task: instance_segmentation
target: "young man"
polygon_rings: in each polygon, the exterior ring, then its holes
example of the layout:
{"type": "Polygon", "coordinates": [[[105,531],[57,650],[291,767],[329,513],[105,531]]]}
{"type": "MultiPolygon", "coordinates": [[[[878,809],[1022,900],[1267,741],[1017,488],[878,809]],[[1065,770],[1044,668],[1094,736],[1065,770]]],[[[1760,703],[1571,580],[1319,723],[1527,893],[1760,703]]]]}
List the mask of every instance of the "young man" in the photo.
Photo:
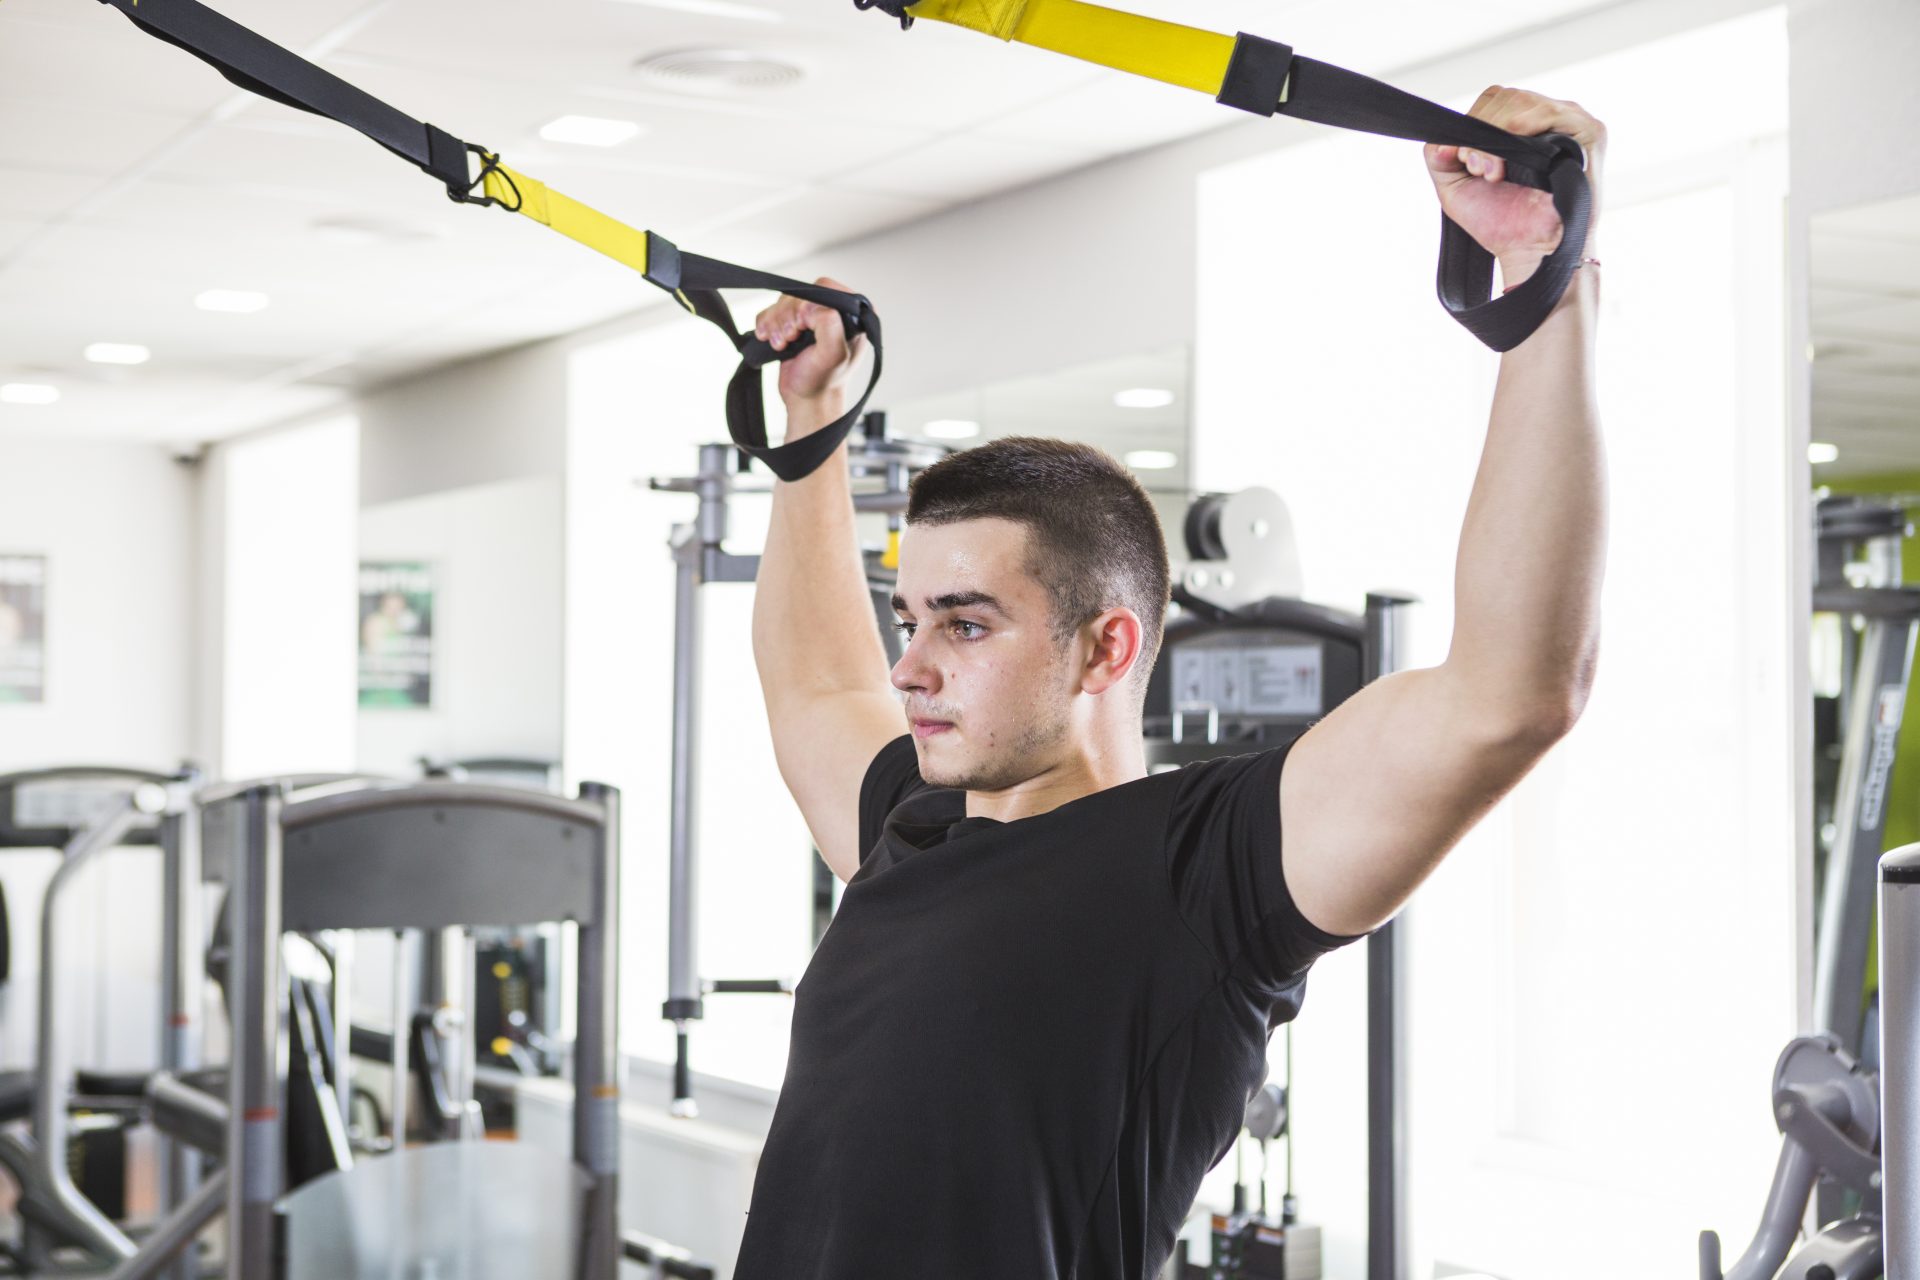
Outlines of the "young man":
{"type": "MultiPolygon", "coordinates": [[[[824,857],[848,889],[796,997],[789,1072],[759,1169],[737,1280],[1151,1280],[1166,1259],[1204,1173],[1228,1147],[1261,1080],[1270,1030],[1296,1013],[1312,961],[1388,920],[1444,855],[1576,721],[1594,672],[1604,540],[1604,471],[1591,374],[1598,264],[1589,261],[1544,327],[1502,360],[1488,436],[1459,545],[1453,647],[1444,664],[1373,683],[1286,748],[1147,776],[1140,710],[1169,592],[1166,548],[1147,497],[1121,467],[1097,451],[1056,441],[1005,440],[952,456],[915,482],[894,605],[908,645],[889,678],[868,603],[845,467],[832,459],[807,479],[778,486],[756,601],[753,639],[780,766],[824,857]]],[[[1544,193],[1505,184],[1499,159],[1430,146],[1426,158],[1444,209],[1500,259],[1504,281],[1523,280],[1559,239],[1560,223],[1544,193]]],[[[759,317],[758,334],[781,346],[810,329],[818,343],[781,370],[791,437],[837,418],[851,351],[832,312],[786,298],[759,317]]],[[[1497,87],[1472,112],[1517,133],[1568,132],[1583,144],[1597,188],[1605,130],[1576,105],[1497,87]]]]}

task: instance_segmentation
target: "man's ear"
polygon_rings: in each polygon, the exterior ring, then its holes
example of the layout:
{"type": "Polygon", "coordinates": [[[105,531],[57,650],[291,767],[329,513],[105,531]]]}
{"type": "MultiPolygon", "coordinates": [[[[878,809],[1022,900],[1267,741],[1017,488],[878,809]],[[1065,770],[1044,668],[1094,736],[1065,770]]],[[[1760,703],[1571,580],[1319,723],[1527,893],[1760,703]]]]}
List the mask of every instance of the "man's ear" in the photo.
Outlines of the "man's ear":
{"type": "Polygon", "coordinates": [[[1082,628],[1082,636],[1087,646],[1081,681],[1081,690],[1093,694],[1101,694],[1126,682],[1139,663],[1144,636],[1140,618],[1130,609],[1118,605],[1101,613],[1082,628]]]}

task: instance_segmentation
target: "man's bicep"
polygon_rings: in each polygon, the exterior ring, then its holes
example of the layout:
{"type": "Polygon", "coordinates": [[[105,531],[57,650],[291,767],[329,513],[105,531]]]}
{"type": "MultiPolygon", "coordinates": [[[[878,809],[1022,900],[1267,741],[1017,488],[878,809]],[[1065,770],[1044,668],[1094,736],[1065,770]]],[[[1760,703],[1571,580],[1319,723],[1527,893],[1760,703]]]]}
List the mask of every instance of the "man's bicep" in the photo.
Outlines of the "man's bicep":
{"type": "Polygon", "coordinates": [[[1368,685],[1308,731],[1292,749],[1279,787],[1285,881],[1302,914],[1319,928],[1342,935],[1367,933],[1389,920],[1447,852],[1523,777],[1544,750],[1544,744],[1495,729],[1467,700],[1444,668],[1397,673],[1368,685]]]}
{"type": "Polygon", "coordinates": [[[899,701],[890,694],[861,691],[824,695],[769,710],[778,767],[826,863],[843,882],[858,870],[862,850],[858,848],[860,791],[868,769],[883,746],[903,732],[904,724],[899,701]]]}

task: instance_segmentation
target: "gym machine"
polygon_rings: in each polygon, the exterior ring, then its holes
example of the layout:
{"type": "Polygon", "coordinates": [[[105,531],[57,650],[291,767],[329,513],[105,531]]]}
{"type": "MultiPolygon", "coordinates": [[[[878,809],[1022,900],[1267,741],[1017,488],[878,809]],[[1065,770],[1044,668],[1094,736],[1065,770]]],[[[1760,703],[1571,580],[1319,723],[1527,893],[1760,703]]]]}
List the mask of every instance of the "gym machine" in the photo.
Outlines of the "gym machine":
{"type": "Polygon", "coordinates": [[[1883,856],[1889,782],[1895,765],[1920,617],[1920,587],[1903,585],[1900,546],[1910,529],[1904,506],[1857,498],[1826,498],[1816,509],[1817,568],[1813,608],[1846,620],[1837,726],[1839,761],[1830,805],[1831,841],[1824,841],[1815,945],[1814,1033],[1791,1041],[1775,1066],[1772,1110],[1784,1141],[1757,1233],[1737,1261],[1723,1273],[1719,1237],[1706,1231],[1700,1241],[1699,1275],[1709,1280],[1920,1280],[1920,1241],[1914,1238],[1914,1120],[1915,950],[1920,944],[1920,901],[1902,895],[1920,858],[1920,845],[1883,856]],[[1869,945],[1874,928],[1876,881],[1882,910],[1880,997],[1876,1005],[1867,991],[1869,945]],[[1812,1199],[1820,1229],[1806,1244],[1794,1248],[1812,1199]],[[1894,1246],[1895,1222],[1905,1235],[1904,1254],[1894,1246]],[[1894,1188],[1904,1178],[1904,1199],[1894,1188]]]}
{"type": "MultiPolygon", "coordinates": [[[[0,1160],[18,1186],[19,1241],[2,1261],[7,1273],[45,1275],[95,1270],[133,1253],[134,1244],[117,1221],[124,1217],[125,1133],[143,1118],[145,1074],[109,1074],[76,1069],[71,1002],[60,997],[66,939],[60,909],[81,872],[102,853],[121,847],[158,846],[168,878],[197,848],[190,797],[198,776],[189,768],[171,775],[136,769],[79,766],[31,771],[0,776],[0,848],[58,849],[61,860],[41,900],[35,1068],[0,1076],[0,1121],[27,1121],[27,1132],[0,1135],[0,1160]]],[[[197,946],[192,919],[169,894],[163,908],[161,959],[162,1008],[156,1046],[162,1066],[182,1067],[192,1060],[196,1031],[187,996],[197,989],[196,968],[181,969],[178,957],[197,946]]],[[[182,1154],[167,1144],[161,1151],[157,1176],[160,1203],[167,1209],[190,1190],[192,1173],[182,1154]]]]}
{"type": "MultiPolygon", "coordinates": [[[[207,1097],[165,1072],[148,1087],[158,1124],[221,1150],[225,1163],[115,1274],[115,1280],[154,1277],[224,1210],[228,1275],[249,1280],[346,1280],[404,1272],[483,1280],[493,1277],[557,1274],[612,1280],[621,1248],[617,1231],[617,943],[618,794],[588,783],[577,800],[479,784],[367,785],[353,782],[294,793],[279,780],[216,793],[204,809],[209,873],[229,885],[230,947],[225,968],[234,1050],[223,1099],[207,1097]],[[567,919],[578,925],[578,1040],[574,1057],[574,1152],[570,1162],[518,1144],[454,1142],[350,1160],[286,1195],[281,1097],[294,1120],[292,1079],[310,1074],[298,1050],[283,1061],[279,1049],[321,1005],[303,997],[280,953],[282,936],[345,930],[450,930],[567,919]]],[[[326,1036],[315,1036],[310,1056],[325,1058],[326,1036]]]]}
{"type": "MultiPolygon", "coordinates": [[[[1149,767],[1156,770],[1283,746],[1366,684],[1399,668],[1404,658],[1403,630],[1414,600],[1400,595],[1370,594],[1360,615],[1300,600],[1302,577],[1290,514],[1280,495],[1260,487],[1233,493],[1201,495],[1190,507],[1183,527],[1189,559],[1173,588],[1179,611],[1165,626],[1162,653],[1149,682],[1144,721],[1149,767]]],[[[1368,940],[1368,1280],[1406,1280],[1402,1166],[1404,1071],[1398,924],[1388,924],[1368,940]]],[[[1292,1187],[1287,1087],[1270,1084],[1251,1101],[1245,1131],[1265,1148],[1268,1141],[1287,1136],[1289,1183],[1278,1218],[1267,1214],[1263,1175],[1259,1205],[1249,1204],[1244,1176],[1236,1180],[1234,1211],[1213,1218],[1213,1263],[1203,1268],[1176,1257],[1170,1280],[1316,1280],[1319,1272],[1319,1231],[1298,1223],[1292,1187]]]]}
{"type": "MultiPolygon", "coordinates": [[[[754,582],[761,556],[727,551],[729,504],[734,493],[767,491],[736,478],[748,471],[748,459],[729,445],[701,445],[696,475],[650,481],[652,490],[696,495],[700,503],[694,522],[675,526],[670,544],[676,567],[669,910],[669,991],[662,1015],[675,1025],[677,1049],[671,1114],[684,1118],[698,1116],[689,1057],[689,1027],[704,1016],[704,997],[717,994],[792,994],[786,979],[706,980],[700,974],[695,927],[697,891],[697,829],[695,811],[701,606],[700,588],[709,584],[754,582]]],[[[911,476],[946,455],[942,447],[887,439],[884,413],[866,415],[848,446],[850,472],[856,481],[855,510],[889,517],[889,546],[867,556],[870,592],[890,660],[898,660],[898,641],[891,629],[894,550],[911,476]]],[[[822,890],[816,885],[816,917],[821,912],[822,890]]],[[[831,886],[825,894],[825,910],[831,914],[831,886]]]]}

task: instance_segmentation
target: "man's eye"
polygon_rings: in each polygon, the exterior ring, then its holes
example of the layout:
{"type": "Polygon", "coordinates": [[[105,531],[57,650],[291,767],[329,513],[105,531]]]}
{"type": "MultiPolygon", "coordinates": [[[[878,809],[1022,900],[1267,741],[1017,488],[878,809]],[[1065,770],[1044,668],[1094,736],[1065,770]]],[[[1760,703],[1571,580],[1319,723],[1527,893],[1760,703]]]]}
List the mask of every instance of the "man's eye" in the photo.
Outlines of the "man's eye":
{"type": "Polygon", "coordinates": [[[910,641],[913,637],[917,624],[904,621],[897,621],[891,624],[894,630],[898,632],[906,639],[910,641]]]}
{"type": "Polygon", "coordinates": [[[966,621],[957,621],[950,625],[953,632],[957,638],[964,640],[975,639],[984,634],[984,627],[977,623],[966,621]]]}

